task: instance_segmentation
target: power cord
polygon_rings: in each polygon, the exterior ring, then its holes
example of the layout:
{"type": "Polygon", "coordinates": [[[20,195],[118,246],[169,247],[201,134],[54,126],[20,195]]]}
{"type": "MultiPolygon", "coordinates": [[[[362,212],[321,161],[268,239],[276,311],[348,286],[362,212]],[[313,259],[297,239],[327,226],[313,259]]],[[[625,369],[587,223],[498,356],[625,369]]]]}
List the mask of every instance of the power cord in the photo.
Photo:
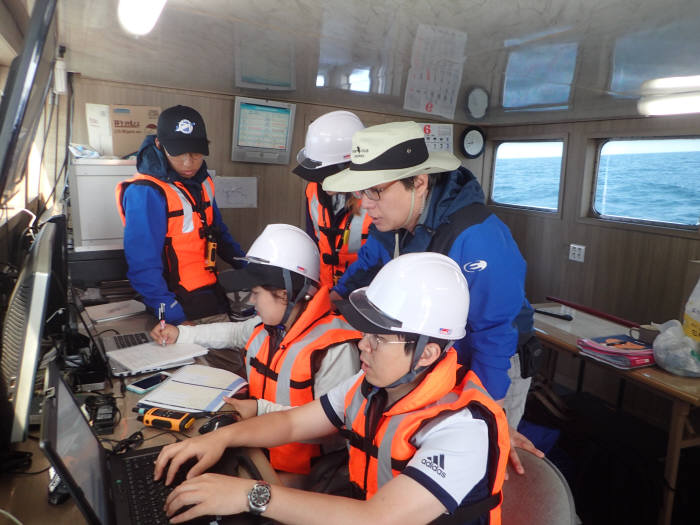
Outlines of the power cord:
{"type": "MultiPolygon", "coordinates": [[[[111,444],[111,450],[107,451],[113,454],[122,454],[132,449],[137,448],[146,441],[165,435],[173,435],[172,432],[162,432],[148,438],[144,438],[142,431],[140,430],[135,432],[127,438],[119,441],[107,438],[102,438],[100,441],[111,444]]],[[[176,437],[178,436],[173,436],[176,442],[182,441],[176,437]]]]}

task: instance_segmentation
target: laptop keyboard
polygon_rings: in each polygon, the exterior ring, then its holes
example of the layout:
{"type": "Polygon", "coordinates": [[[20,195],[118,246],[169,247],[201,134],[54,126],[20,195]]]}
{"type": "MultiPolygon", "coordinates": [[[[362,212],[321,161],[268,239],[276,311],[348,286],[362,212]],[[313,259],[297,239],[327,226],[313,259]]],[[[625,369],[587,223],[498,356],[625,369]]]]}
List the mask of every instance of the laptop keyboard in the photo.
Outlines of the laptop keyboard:
{"type": "Polygon", "coordinates": [[[142,333],[131,334],[117,335],[113,337],[118,348],[125,348],[141,344],[148,343],[150,340],[145,333],[141,332],[142,333]]]}
{"type": "Polygon", "coordinates": [[[127,477],[127,491],[132,523],[136,525],[141,524],[167,525],[169,522],[163,509],[164,504],[168,495],[174,488],[185,480],[186,473],[191,465],[187,464],[181,467],[170,486],[166,487],[162,479],[158,481],[153,481],[154,462],[158,455],[158,450],[153,453],[124,459],[127,477]]]}

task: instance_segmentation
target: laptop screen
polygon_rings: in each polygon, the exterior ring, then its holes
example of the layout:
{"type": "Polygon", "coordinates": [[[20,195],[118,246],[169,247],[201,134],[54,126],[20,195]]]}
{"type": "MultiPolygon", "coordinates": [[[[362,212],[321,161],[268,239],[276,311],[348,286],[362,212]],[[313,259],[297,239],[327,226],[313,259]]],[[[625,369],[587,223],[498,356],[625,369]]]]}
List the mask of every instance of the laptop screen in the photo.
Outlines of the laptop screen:
{"type": "Polygon", "coordinates": [[[83,493],[85,499],[99,519],[101,523],[110,523],[105,484],[109,481],[104,477],[104,468],[102,447],[93,432],[64,381],[60,378],[56,383],[56,430],[54,448],[65,468],[83,493]]]}

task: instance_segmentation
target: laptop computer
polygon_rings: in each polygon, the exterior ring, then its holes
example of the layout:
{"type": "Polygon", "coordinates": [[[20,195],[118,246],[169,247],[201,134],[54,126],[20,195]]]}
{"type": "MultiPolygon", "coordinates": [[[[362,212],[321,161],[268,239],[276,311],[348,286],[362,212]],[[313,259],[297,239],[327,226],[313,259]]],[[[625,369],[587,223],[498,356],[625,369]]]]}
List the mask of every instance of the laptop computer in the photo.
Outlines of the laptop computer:
{"type": "MultiPolygon", "coordinates": [[[[149,373],[194,363],[195,359],[190,359],[174,362],[135,372],[124,367],[113,360],[109,360],[109,352],[120,349],[128,348],[151,342],[153,340],[147,332],[138,332],[123,334],[100,334],[96,325],[86,311],[84,305],[75,290],[72,295],[80,318],[90,338],[109,366],[111,375],[117,377],[121,377],[138,374],[149,373]]],[[[104,327],[101,331],[105,331],[104,327]]]]}
{"type": "MultiPolygon", "coordinates": [[[[47,378],[40,443],[40,447],[67,488],[88,523],[97,525],[150,524],[168,523],[163,507],[167,494],[173,489],[164,486],[163,481],[153,482],[153,463],[162,447],[136,449],[117,455],[109,453],[103,447],[82,413],[77,401],[54,362],[50,364],[47,378]]],[[[237,449],[230,449],[213,470],[222,473],[236,472],[237,465],[248,466],[237,449]]],[[[187,523],[205,524],[218,523],[215,518],[207,517],[187,523]]],[[[181,469],[172,486],[184,481],[186,470],[181,469]]],[[[231,523],[227,518],[221,523],[231,523]]],[[[236,523],[248,523],[237,519],[236,523]]]]}

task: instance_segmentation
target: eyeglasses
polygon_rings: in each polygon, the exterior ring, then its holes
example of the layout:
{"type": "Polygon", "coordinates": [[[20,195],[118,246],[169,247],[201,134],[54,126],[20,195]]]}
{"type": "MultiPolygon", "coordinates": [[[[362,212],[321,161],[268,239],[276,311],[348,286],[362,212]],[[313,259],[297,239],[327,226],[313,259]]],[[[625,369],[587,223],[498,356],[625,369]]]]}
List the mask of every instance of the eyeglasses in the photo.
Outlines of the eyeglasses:
{"type": "Polygon", "coordinates": [[[363,196],[366,196],[369,200],[376,201],[380,200],[382,191],[383,192],[401,179],[393,181],[386,186],[382,188],[378,187],[373,187],[362,190],[352,192],[353,196],[358,199],[362,199],[363,196]]]}
{"type": "Polygon", "coordinates": [[[376,352],[379,346],[379,345],[390,344],[406,344],[411,343],[416,341],[404,341],[400,340],[398,341],[388,340],[381,336],[374,334],[364,333],[362,340],[368,341],[370,348],[372,352],[376,352]]]}
{"type": "Polygon", "coordinates": [[[184,160],[185,155],[186,157],[188,154],[193,161],[197,161],[201,160],[204,156],[203,154],[199,153],[190,153],[192,152],[185,153],[178,155],[172,155],[164,148],[163,148],[167,154],[170,158],[180,160],[184,160]]]}

